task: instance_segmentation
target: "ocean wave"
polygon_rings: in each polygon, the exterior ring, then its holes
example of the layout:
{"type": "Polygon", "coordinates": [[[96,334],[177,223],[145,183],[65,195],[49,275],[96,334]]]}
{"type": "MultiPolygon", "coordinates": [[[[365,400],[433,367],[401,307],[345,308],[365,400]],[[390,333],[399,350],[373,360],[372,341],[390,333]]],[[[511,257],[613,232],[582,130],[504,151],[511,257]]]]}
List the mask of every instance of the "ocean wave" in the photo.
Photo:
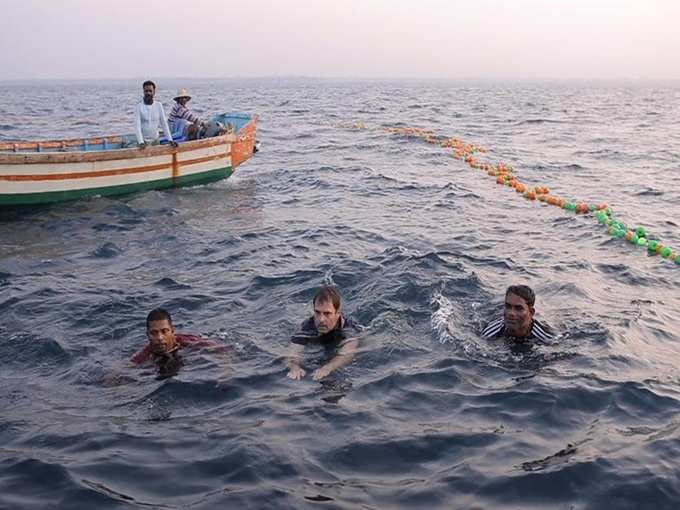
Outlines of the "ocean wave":
{"type": "Polygon", "coordinates": [[[52,369],[56,366],[67,364],[71,357],[68,351],[55,339],[42,337],[34,334],[23,332],[19,332],[5,336],[3,350],[0,356],[4,365],[14,367],[21,367],[31,370],[48,371],[52,369]]]}
{"type": "Polygon", "coordinates": [[[100,258],[113,258],[118,256],[122,254],[123,250],[114,243],[110,242],[106,242],[97,248],[93,253],[93,257],[100,258]]]}

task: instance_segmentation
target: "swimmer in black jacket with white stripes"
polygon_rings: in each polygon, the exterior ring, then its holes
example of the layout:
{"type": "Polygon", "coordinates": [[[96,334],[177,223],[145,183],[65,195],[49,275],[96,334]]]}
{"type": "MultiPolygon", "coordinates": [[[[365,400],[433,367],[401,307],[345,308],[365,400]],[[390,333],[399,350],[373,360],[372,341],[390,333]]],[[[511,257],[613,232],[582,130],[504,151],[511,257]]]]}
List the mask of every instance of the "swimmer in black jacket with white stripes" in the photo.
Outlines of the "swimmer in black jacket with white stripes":
{"type": "Polygon", "coordinates": [[[534,319],[535,309],[535,293],[531,288],[525,285],[511,285],[506,291],[503,317],[492,321],[482,332],[483,338],[494,339],[508,337],[519,341],[528,340],[535,340],[550,341],[554,339],[554,335],[549,326],[534,319]]]}

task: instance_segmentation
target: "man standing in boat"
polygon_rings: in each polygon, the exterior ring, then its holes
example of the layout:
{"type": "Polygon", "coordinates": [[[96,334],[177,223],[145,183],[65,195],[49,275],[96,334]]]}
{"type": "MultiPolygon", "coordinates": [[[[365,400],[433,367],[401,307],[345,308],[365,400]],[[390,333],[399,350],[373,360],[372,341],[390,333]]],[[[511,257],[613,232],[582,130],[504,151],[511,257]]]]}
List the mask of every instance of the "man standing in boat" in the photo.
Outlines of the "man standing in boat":
{"type": "Polygon", "coordinates": [[[549,327],[534,318],[535,293],[531,288],[525,285],[511,285],[506,291],[503,317],[491,322],[482,332],[483,338],[494,339],[506,337],[519,341],[530,340],[549,341],[554,339],[554,335],[549,327]]]}
{"type": "Polygon", "coordinates": [[[313,372],[312,376],[313,380],[320,380],[326,377],[332,372],[350,363],[354,356],[358,343],[358,331],[352,320],[343,316],[341,312],[341,298],[335,287],[329,286],[323,286],[318,290],[313,299],[314,315],[302,323],[299,331],[291,339],[291,346],[287,357],[288,377],[297,381],[305,376],[306,372],[301,366],[301,356],[306,346],[314,345],[322,347],[333,355],[329,361],[313,372]]]}
{"type": "Polygon", "coordinates": [[[143,100],[137,106],[135,114],[135,132],[137,141],[140,148],[143,149],[150,145],[156,145],[160,143],[159,136],[159,127],[162,128],[164,134],[171,145],[175,147],[178,145],[173,141],[172,136],[162,104],[154,99],[156,87],[153,81],[148,80],[143,83],[143,100]]]}

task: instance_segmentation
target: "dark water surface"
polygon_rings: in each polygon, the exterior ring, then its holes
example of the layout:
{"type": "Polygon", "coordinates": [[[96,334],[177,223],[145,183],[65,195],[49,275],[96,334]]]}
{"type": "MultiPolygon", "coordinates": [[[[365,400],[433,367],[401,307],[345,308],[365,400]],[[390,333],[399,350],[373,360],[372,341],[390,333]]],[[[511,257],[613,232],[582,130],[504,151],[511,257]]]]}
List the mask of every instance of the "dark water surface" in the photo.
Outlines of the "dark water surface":
{"type": "MultiPolygon", "coordinates": [[[[260,114],[261,151],[229,180],[201,187],[0,212],[0,508],[114,509],[315,508],[675,509],[680,507],[680,267],[610,237],[595,220],[529,201],[451,157],[450,151],[375,129],[338,129],[337,123],[363,122],[368,126],[420,126],[487,147],[487,161],[512,163],[525,183],[549,185],[560,196],[611,204],[618,218],[631,225],[641,225],[669,245],[680,249],[680,85],[381,82],[293,80],[157,81],[165,105],[179,86],[189,87],[199,112],[239,109],[260,114]],[[293,330],[309,313],[315,287],[332,281],[343,291],[346,309],[366,330],[353,365],[322,382],[288,380],[282,358],[293,330]],[[179,330],[213,337],[230,347],[228,367],[208,352],[188,353],[178,376],[158,381],[152,371],[129,367],[126,358],[143,344],[145,312],[159,305],[172,311],[179,330]],[[480,327],[499,313],[504,287],[525,282],[537,289],[537,313],[563,333],[553,344],[520,349],[479,339],[480,327]]],[[[130,131],[139,83],[0,83],[0,139],[71,137],[130,131]]],[[[313,369],[321,360],[310,354],[306,365],[313,369]]]]}

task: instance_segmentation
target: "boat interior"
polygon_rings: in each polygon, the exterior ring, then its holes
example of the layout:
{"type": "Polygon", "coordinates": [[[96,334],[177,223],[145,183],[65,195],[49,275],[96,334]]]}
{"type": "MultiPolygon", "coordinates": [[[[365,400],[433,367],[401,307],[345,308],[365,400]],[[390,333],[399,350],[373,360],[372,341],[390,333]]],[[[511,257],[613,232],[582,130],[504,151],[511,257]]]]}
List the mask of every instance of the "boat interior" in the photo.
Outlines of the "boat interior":
{"type": "MultiPolygon", "coordinates": [[[[26,153],[45,152],[89,152],[125,149],[137,146],[137,141],[134,134],[121,135],[87,138],[57,140],[29,141],[22,140],[12,141],[0,141],[0,152],[26,153]]],[[[236,112],[231,112],[214,115],[208,122],[225,128],[227,133],[237,133],[252,119],[252,115],[236,112]]],[[[161,137],[160,144],[169,143],[165,137],[161,137]]],[[[176,138],[173,140],[179,143],[187,141],[182,138],[176,138]]]]}

